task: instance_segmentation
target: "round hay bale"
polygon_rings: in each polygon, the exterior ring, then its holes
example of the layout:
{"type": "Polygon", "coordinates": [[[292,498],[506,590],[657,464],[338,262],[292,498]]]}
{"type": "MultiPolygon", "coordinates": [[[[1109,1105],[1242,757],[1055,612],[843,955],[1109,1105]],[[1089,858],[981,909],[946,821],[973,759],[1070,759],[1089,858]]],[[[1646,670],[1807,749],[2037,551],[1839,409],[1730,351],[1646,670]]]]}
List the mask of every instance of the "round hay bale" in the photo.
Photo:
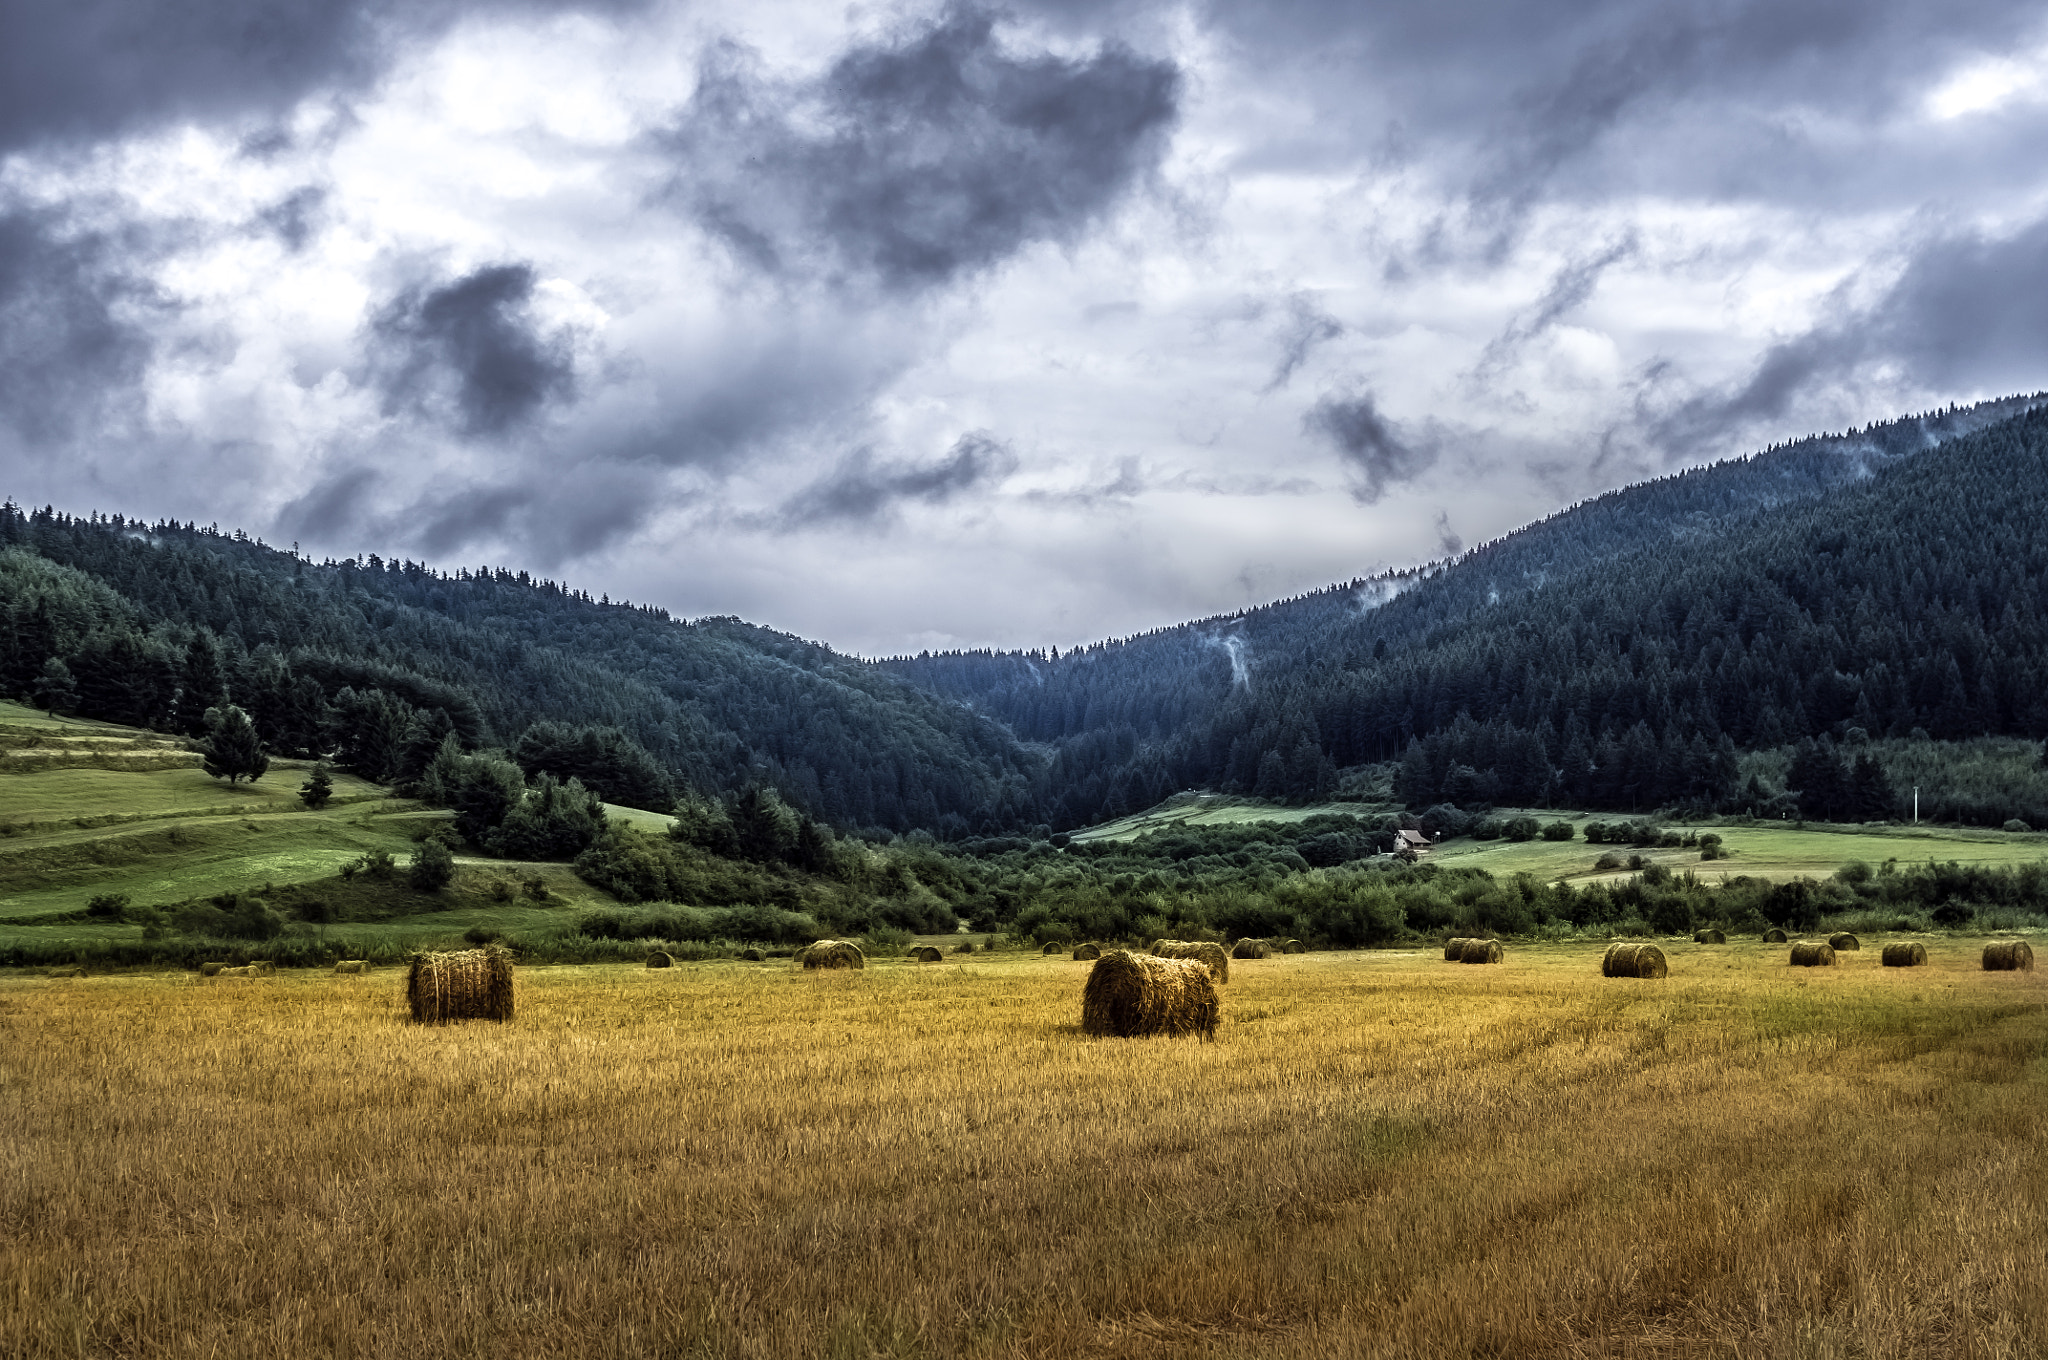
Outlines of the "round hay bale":
{"type": "Polygon", "coordinates": [[[742,951],[741,958],[747,961],[762,961],[767,957],[765,952],[757,947],[750,947],[742,951]]]}
{"type": "Polygon", "coordinates": [[[851,941],[839,940],[819,940],[797,952],[796,959],[801,967],[807,969],[864,969],[865,958],[858,945],[851,941]]]}
{"type": "Polygon", "coordinates": [[[1652,979],[1661,979],[1668,976],[1668,963],[1660,948],[1651,943],[1616,943],[1609,946],[1602,959],[1602,976],[1652,979]]]}
{"type": "Polygon", "coordinates": [[[2032,971],[2034,967],[2033,952],[2029,943],[2023,940],[1987,942],[1982,955],[1982,969],[1993,971],[2032,971]]]}
{"type": "Polygon", "coordinates": [[[672,967],[674,963],[673,957],[665,951],[653,951],[647,957],[645,966],[650,969],[663,969],[672,967]]]}
{"type": "Polygon", "coordinates": [[[432,1025],[471,1019],[510,1021],[514,1014],[514,972],[511,954],[501,945],[495,943],[480,949],[446,952],[425,952],[414,955],[408,970],[406,995],[412,1021],[432,1025]]]}
{"type": "Polygon", "coordinates": [[[1445,941],[1443,958],[1447,961],[1460,961],[1464,946],[1470,942],[1470,937],[1454,937],[1445,941]]]}
{"type": "Polygon", "coordinates": [[[1042,955],[1047,956],[1051,956],[1061,952],[1063,947],[1060,942],[1054,941],[1048,941],[1043,947],[1041,951],[1042,955]]]}
{"type": "Polygon", "coordinates": [[[81,967],[55,967],[47,970],[45,976],[52,978],[81,978],[85,976],[85,970],[81,967]]]}
{"type": "Polygon", "coordinates": [[[220,974],[227,966],[224,962],[209,961],[200,963],[200,974],[205,977],[214,977],[220,974]]]}
{"type": "Polygon", "coordinates": [[[368,971],[366,960],[340,960],[335,965],[334,970],[335,974],[352,974],[359,975],[368,971]]]}
{"type": "Polygon", "coordinates": [[[1806,967],[1823,966],[1833,967],[1835,963],[1835,951],[1829,943],[1802,941],[1792,944],[1790,962],[1792,966],[1806,967]]]}
{"type": "Polygon", "coordinates": [[[1925,965],[1928,961],[1926,949],[1922,943],[1915,941],[1885,943],[1881,952],[1881,964],[1886,967],[1908,967],[1925,965]]]}
{"type": "Polygon", "coordinates": [[[1097,1037],[1139,1037],[1194,1034],[1213,1039],[1221,1015],[1215,977],[1200,959],[1142,955],[1114,948],[1096,960],[1083,990],[1082,1032],[1097,1037]]]}
{"type": "Polygon", "coordinates": [[[1837,952],[1860,951],[1860,943],[1856,936],[1848,932],[1839,932],[1830,936],[1828,942],[1829,946],[1837,952]]]}
{"type": "Polygon", "coordinates": [[[1100,947],[1093,943],[1085,943],[1076,947],[1072,953],[1072,958],[1077,961],[1091,961],[1101,959],[1102,951],[1100,947]]]}
{"type": "Polygon", "coordinates": [[[1725,944],[1725,934],[1721,930],[1710,928],[1696,930],[1693,941],[1697,944],[1725,944]]]}
{"type": "Polygon", "coordinates": [[[1788,937],[1784,930],[1777,928],[1773,928],[1764,933],[1763,942],[1777,944],[1787,943],[1788,937]]]}
{"type": "Polygon", "coordinates": [[[922,963],[931,963],[943,961],[943,952],[935,947],[926,945],[914,948],[911,953],[915,961],[922,963]]]}
{"type": "Polygon", "coordinates": [[[1231,957],[1235,959],[1265,959],[1271,955],[1271,948],[1265,941],[1249,938],[1242,938],[1235,943],[1231,951],[1231,957]]]}
{"type": "Polygon", "coordinates": [[[1288,954],[1297,954],[1305,951],[1305,946],[1297,939],[1289,938],[1281,942],[1281,949],[1288,954]]]}
{"type": "Polygon", "coordinates": [[[1229,957],[1220,945],[1210,941],[1188,942],[1163,939],[1155,942],[1152,952],[1157,957],[1180,959],[1194,959],[1206,965],[1217,983],[1228,983],[1229,957]]]}
{"type": "Polygon", "coordinates": [[[1467,964],[1494,964],[1502,962],[1504,955],[1503,947],[1497,940],[1487,939],[1471,939],[1466,941],[1459,956],[1459,962],[1467,964]]]}

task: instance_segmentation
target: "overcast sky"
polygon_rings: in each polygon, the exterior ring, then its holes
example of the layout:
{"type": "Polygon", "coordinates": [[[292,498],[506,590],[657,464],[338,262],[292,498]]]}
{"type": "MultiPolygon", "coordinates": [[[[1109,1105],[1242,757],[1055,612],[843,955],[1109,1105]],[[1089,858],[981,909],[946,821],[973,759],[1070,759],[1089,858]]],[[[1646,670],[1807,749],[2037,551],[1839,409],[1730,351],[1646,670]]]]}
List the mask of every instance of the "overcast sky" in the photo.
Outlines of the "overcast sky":
{"type": "Polygon", "coordinates": [[[0,492],[24,503],[221,523],[309,552],[522,568],[687,615],[734,614],[870,655],[950,646],[1059,646],[1166,625],[1445,555],[1611,487],[1803,434],[2048,385],[2048,26],[2039,5],[1884,0],[1111,3],[969,6],[445,0],[5,0],[0,21],[0,492]]]}

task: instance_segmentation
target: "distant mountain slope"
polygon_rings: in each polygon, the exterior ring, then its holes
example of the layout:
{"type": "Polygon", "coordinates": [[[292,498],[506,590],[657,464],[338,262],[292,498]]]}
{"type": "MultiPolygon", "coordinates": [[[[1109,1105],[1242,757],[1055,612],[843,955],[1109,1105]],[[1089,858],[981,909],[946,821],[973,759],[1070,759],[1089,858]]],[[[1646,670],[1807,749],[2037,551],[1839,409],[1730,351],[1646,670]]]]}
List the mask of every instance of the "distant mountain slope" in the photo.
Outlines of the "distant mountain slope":
{"type": "Polygon", "coordinates": [[[335,746],[395,753],[436,709],[471,744],[510,743],[539,718],[621,728],[685,784],[709,792],[763,779],[812,814],[851,827],[959,827],[1027,822],[1035,762],[998,724],[857,659],[727,617],[683,623],[660,611],[601,601],[519,573],[459,571],[447,576],[413,563],[366,560],[317,564],[214,529],[0,510],[0,693],[28,694],[53,656],[74,672],[81,712],[119,722],[191,730],[199,710],[225,696],[249,710],[272,748],[296,754],[335,746]]]}
{"type": "Polygon", "coordinates": [[[1067,653],[967,653],[890,660],[886,668],[1001,719],[1022,736],[1057,748],[1038,791],[1053,823],[1075,826],[1134,811],[1186,786],[1295,798],[1326,795],[1339,766],[1420,752],[1404,792],[1414,797],[1562,797],[1593,806],[1652,806],[1671,797],[1716,797],[1732,766],[1726,745],[1776,744],[1860,721],[1875,734],[2033,732],[2041,720],[2024,689],[2044,658],[2025,615],[1985,611],[2040,588],[2024,539],[1976,532],[1979,518],[2033,515],[2043,401],[2041,393],[1810,440],[1612,493],[1555,515],[1446,564],[1344,584],[1287,602],[1067,653]],[[1918,578],[1896,576],[1923,546],[1933,554],[1918,578]]]}

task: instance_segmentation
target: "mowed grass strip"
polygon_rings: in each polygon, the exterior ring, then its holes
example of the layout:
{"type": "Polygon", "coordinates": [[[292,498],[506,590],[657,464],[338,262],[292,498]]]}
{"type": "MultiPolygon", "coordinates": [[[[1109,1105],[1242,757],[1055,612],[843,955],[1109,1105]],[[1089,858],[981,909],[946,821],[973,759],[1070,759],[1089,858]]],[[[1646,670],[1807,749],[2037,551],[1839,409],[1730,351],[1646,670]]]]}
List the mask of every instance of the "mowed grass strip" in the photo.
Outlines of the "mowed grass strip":
{"type": "Polygon", "coordinates": [[[2039,1130],[2048,1024],[2042,974],[1984,974],[1974,941],[1939,942],[1926,969],[1789,970],[1780,947],[1673,945],[1668,980],[1601,979],[1598,949],[1515,948],[1498,968],[1449,966],[1431,952],[1286,956],[1234,966],[1218,1040],[1089,1040],[1077,1031],[1085,966],[1062,957],[1001,953],[934,969],[882,958],[861,972],[806,972],[778,963],[521,970],[517,1021],[425,1029],[403,1023],[400,972],[200,981],[156,976],[0,982],[0,1333],[18,1356],[553,1355],[2030,1356],[2048,1352],[2048,1270],[2038,1243],[2048,1184],[2039,1130]]]}

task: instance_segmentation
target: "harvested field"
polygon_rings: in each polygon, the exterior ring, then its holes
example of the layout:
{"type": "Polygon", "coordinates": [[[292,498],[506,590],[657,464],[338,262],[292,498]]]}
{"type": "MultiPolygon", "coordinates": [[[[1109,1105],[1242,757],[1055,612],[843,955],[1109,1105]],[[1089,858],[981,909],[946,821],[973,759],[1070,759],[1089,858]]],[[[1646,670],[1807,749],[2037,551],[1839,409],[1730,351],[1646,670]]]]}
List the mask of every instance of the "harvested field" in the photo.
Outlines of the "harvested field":
{"type": "Polygon", "coordinates": [[[412,1026],[395,984],[286,969],[265,986],[196,986],[191,972],[99,976],[79,985],[0,975],[1,1348],[11,1360],[469,1356],[974,1357],[989,1360],[1288,1360],[1501,1357],[1534,1360],[2022,1360],[2048,1353],[2047,1282],[2033,1188],[2048,1182],[2048,1141],[2037,1136],[2048,981],[1979,967],[1982,940],[1930,940],[1927,967],[1794,970],[1754,938],[1702,955],[1688,944],[1666,983],[1599,985],[1585,945],[1518,944],[1513,969],[1442,969],[1434,951],[1306,954],[1247,970],[1232,984],[1216,1042],[1089,1040],[1076,1024],[1086,973],[1011,950],[936,969],[892,959],[834,975],[718,960],[659,974],[617,965],[521,969],[518,1018],[504,1025],[412,1026]],[[222,1147],[290,1149],[223,1162],[222,1147]]]}

